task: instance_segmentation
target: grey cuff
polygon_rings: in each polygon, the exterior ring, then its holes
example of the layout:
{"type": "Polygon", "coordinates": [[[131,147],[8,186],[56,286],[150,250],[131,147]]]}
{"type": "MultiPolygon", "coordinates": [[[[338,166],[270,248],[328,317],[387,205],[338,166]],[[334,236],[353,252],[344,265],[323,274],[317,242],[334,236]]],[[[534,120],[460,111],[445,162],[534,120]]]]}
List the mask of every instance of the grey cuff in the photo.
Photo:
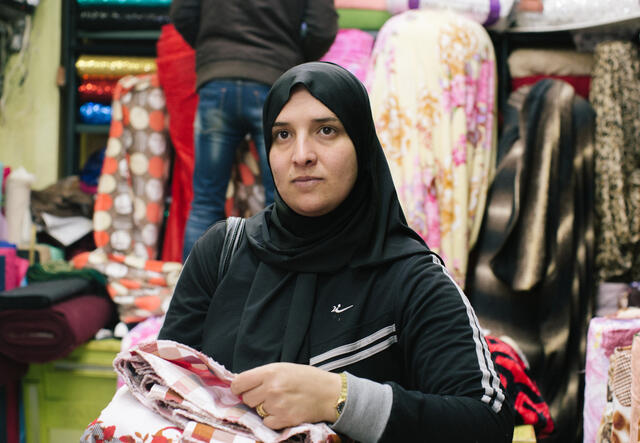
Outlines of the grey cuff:
{"type": "Polygon", "coordinates": [[[334,430],[344,434],[357,441],[365,443],[378,441],[385,430],[391,411],[393,399],[393,392],[391,386],[374,382],[364,378],[360,378],[347,373],[347,399],[342,413],[337,421],[331,425],[334,430]]]}

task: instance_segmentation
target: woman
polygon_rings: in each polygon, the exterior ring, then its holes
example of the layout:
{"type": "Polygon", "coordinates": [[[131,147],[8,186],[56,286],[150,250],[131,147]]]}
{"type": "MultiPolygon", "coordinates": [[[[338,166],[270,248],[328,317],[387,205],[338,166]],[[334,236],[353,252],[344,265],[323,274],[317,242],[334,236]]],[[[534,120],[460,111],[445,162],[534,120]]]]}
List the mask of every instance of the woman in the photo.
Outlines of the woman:
{"type": "Polygon", "coordinates": [[[238,374],[231,388],[248,406],[257,408],[267,426],[276,429],[306,422],[327,421],[338,432],[358,441],[511,442],[514,414],[505,399],[471,306],[439,260],[406,224],[372,120],[366,88],[351,74],[335,64],[315,62],[294,67],[281,76],[269,92],[263,114],[265,141],[276,188],[275,203],[246,221],[246,232],[225,275],[216,275],[225,229],[224,223],[215,224],[196,244],[186,262],[159,338],[178,341],[199,349],[238,374]]]}

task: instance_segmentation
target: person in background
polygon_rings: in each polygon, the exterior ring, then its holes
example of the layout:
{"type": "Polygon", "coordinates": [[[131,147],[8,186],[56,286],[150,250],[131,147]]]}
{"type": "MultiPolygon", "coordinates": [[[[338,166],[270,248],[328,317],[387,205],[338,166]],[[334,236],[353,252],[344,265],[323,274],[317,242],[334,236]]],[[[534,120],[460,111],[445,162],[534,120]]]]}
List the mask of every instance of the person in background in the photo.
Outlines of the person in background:
{"type": "Polygon", "coordinates": [[[328,422],[337,433],[362,442],[509,443],[513,439],[514,411],[504,392],[473,309],[440,260],[406,223],[373,121],[367,91],[357,78],[336,64],[312,61],[290,69],[276,81],[265,101],[263,121],[268,158],[275,184],[275,203],[246,221],[245,231],[224,275],[217,274],[225,231],[225,222],[216,223],[197,241],[184,266],[158,339],[178,341],[201,351],[237,374],[230,389],[263,417],[265,425],[277,430],[307,422],[328,422]]]}
{"type": "Polygon", "coordinates": [[[333,42],[337,33],[337,15],[333,0],[302,1],[298,0],[173,0],[170,9],[170,18],[176,29],[196,51],[196,84],[199,100],[194,126],[195,163],[193,179],[193,199],[185,230],[183,257],[184,261],[196,240],[215,222],[225,218],[224,205],[236,149],[248,133],[254,141],[260,158],[260,167],[265,193],[265,206],[273,202],[273,183],[266,156],[263,141],[261,114],[265,97],[271,84],[286,70],[300,63],[318,59],[324,55],[333,42]]]}

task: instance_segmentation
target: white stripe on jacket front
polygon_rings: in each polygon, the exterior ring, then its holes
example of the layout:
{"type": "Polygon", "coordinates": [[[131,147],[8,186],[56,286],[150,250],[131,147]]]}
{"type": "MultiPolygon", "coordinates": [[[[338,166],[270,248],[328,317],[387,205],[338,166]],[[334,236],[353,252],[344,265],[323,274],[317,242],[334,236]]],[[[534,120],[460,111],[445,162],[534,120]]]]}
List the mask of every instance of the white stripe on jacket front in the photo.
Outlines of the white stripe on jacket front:
{"type": "MultiPolygon", "coordinates": [[[[387,348],[397,341],[396,330],[395,323],[377,331],[372,334],[357,341],[333,349],[311,358],[309,364],[313,366],[317,366],[326,369],[325,366],[339,362],[348,360],[352,360],[351,363],[361,360],[370,356],[387,348]],[[328,360],[336,357],[354,352],[364,348],[377,341],[388,336],[386,340],[348,357],[343,358],[330,363],[324,363],[328,360]],[[360,356],[360,358],[353,360],[355,356],[360,356]],[[370,353],[369,350],[375,350],[375,352],[370,353]],[[323,363],[325,365],[318,366],[323,363]]],[[[346,363],[339,366],[345,366],[350,363],[346,363]]]]}
{"type": "Polygon", "coordinates": [[[473,332],[473,338],[476,348],[476,354],[479,366],[482,373],[482,387],[485,393],[481,400],[490,406],[496,413],[500,411],[505,397],[501,387],[499,379],[495,371],[488,346],[480,330],[477,318],[465,294],[448,272],[448,271],[436,255],[432,255],[433,262],[441,267],[442,271],[451,281],[455,286],[465,306],[470,326],[473,332]]]}

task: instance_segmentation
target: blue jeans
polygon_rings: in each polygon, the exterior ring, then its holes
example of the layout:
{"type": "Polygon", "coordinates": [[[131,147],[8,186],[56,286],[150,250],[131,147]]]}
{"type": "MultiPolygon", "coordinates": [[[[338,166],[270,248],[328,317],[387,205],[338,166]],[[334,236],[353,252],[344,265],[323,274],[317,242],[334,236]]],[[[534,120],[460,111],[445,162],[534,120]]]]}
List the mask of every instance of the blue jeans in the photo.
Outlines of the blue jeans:
{"type": "Polygon", "coordinates": [[[227,188],[230,178],[236,150],[246,135],[250,134],[259,154],[260,167],[265,193],[265,205],[273,202],[274,186],[264,144],[262,121],[262,111],[264,102],[270,87],[265,84],[242,80],[224,80],[212,80],[199,89],[199,102],[194,124],[195,165],[193,179],[193,189],[194,195],[185,230],[183,253],[184,261],[197,239],[214,223],[225,218],[224,208],[227,188]]]}

